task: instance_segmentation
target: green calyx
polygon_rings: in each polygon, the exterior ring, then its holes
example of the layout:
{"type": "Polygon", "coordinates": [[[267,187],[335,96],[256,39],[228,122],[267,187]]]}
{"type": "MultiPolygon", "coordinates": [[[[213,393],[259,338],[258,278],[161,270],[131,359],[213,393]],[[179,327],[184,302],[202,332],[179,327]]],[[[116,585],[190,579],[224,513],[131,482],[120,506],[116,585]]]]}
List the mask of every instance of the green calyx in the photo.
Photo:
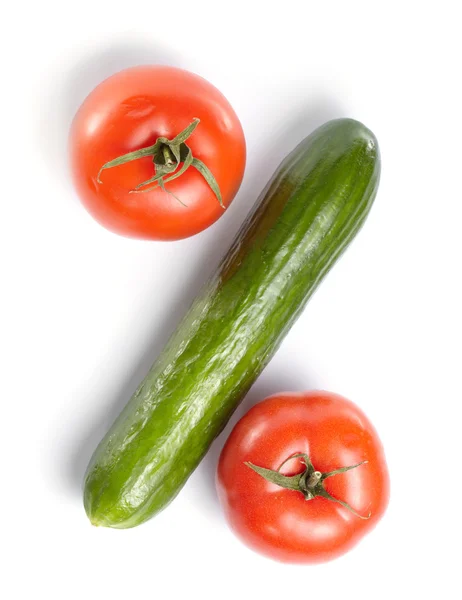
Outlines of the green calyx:
{"type": "Polygon", "coordinates": [[[327,473],[323,473],[316,471],[308,455],[303,453],[299,453],[291,456],[284,461],[276,471],[257,466],[248,461],[244,463],[262,477],[267,480],[283,488],[295,491],[302,493],[304,497],[307,501],[319,496],[340,504],[361,519],[370,519],[371,513],[366,516],[361,515],[354,510],[349,504],[330,495],[324,487],[323,481],[328,478],[335,475],[346,472],[367,463],[369,461],[363,461],[357,464],[351,466],[343,467],[327,473]],[[301,458],[306,468],[302,473],[292,476],[283,475],[280,470],[285,463],[294,458],[301,458]]]}
{"type": "MultiPolygon", "coordinates": [[[[100,177],[103,170],[119,166],[143,157],[152,156],[155,172],[153,177],[137,185],[130,193],[143,193],[151,191],[158,186],[163,190],[172,195],[174,195],[165,188],[165,184],[183,175],[189,167],[193,167],[202,175],[217,198],[221,206],[225,209],[217,181],[207,166],[201,161],[193,156],[190,148],[185,143],[200,123],[199,119],[195,118],[190,125],[171,140],[160,136],[153,145],[120,156],[104,164],[97,175],[97,183],[102,184],[100,177]]],[[[182,204],[180,199],[174,196],[182,204]]]]}

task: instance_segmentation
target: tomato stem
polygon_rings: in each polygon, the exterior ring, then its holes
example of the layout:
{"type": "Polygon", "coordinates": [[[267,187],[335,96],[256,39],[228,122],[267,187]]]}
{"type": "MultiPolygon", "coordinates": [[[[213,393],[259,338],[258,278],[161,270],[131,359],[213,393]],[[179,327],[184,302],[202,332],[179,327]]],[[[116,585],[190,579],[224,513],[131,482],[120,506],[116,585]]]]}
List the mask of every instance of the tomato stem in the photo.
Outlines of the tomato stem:
{"type": "Polygon", "coordinates": [[[309,477],[309,478],[306,485],[308,489],[315,489],[322,477],[322,473],[318,471],[314,471],[309,477]]]}
{"type": "Polygon", "coordinates": [[[354,510],[349,504],[330,495],[324,487],[323,482],[329,477],[346,472],[369,462],[366,460],[354,465],[343,467],[327,473],[323,473],[315,469],[308,455],[303,453],[297,453],[289,457],[283,461],[277,470],[267,469],[263,467],[257,466],[250,462],[245,462],[245,464],[266,480],[283,488],[302,493],[306,500],[311,500],[319,496],[340,504],[345,508],[363,520],[370,518],[371,512],[366,516],[361,515],[354,510]],[[284,464],[290,460],[300,458],[305,466],[304,472],[291,476],[283,475],[280,470],[284,464]]]}
{"type": "Polygon", "coordinates": [[[168,146],[164,144],[163,146],[162,144],[162,152],[164,160],[164,164],[170,166],[175,164],[175,158],[172,153],[172,152],[168,146]]]}
{"type": "Polygon", "coordinates": [[[225,208],[217,181],[210,170],[203,162],[192,155],[192,151],[185,143],[200,123],[200,119],[195,118],[190,125],[170,140],[164,137],[159,137],[153,145],[122,155],[106,163],[100,169],[95,180],[102,185],[101,176],[102,170],[113,168],[144,157],[152,157],[155,172],[153,177],[135,186],[129,193],[147,193],[157,187],[170,194],[183,204],[177,197],[165,188],[166,183],[181,176],[191,166],[200,173],[217,198],[223,209],[225,208]],[[183,166],[176,171],[181,162],[183,166]]]}

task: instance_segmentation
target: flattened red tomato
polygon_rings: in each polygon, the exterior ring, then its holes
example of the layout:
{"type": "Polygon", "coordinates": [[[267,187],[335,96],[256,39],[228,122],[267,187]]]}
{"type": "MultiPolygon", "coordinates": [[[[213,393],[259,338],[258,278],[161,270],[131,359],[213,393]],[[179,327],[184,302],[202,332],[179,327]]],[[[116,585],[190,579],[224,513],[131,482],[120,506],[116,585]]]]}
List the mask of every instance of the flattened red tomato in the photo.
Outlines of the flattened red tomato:
{"type": "Polygon", "coordinates": [[[170,240],[188,237],[202,231],[218,219],[229,205],[238,191],[244,172],[246,151],[242,127],[233,109],[223,95],[207,81],[196,75],[180,69],[164,66],[142,66],[121,71],[101,83],[86,99],[76,115],[70,132],[70,150],[73,178],[78,194],[87,210],[105,227],[122,235],[145,239],[170,240]],[[136,156],[125,156],[134,151],[136,156]]]}
{"type": "Polygon", "coordinates": [[[326,392],[277,394],[256,405],[238,422],[224,446],[218,465],[217,484],[220,500],[231,528],[251,548],[279,561],[302,563],[315,563],[333,559],[349,550],[380,520],[387,506],[389,494],[389,478],[382,446],[371,423],[357,406],[340,396],[326,392]]]}

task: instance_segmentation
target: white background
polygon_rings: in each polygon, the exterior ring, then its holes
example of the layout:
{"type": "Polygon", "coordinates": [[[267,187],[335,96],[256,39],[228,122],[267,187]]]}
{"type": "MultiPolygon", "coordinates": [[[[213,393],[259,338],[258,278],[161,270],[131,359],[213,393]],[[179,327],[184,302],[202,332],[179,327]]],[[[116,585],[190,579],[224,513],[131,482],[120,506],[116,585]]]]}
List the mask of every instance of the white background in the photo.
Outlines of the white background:
{"type": "Polygon", "coordinates": [[[460,413],[462,208],[461,179],[461,58],[459,2],[357,2],[148,1],[125,3],[82,0],[78,3],[44,1],[10,4],[2,18],[1,170],[2,347],[1,412],[1,543],[4,553],[0,589],[3,599],[146,598],[274,598],[288,597],[360,599],[443,597],[460,598],[461,475],[460,413]],[[379,194],[366,225],[345,256],[331,272],[232,421],[264,396],[281,390],[330,389],[358,402],[376,425],[386,449],[392,483],[392,499],[384,520],[354,551],[332,563],[316,567],[278,565],[247,550],[226,528],[214,490],[214,470],[228,427],[173,504],[157,518],[136,529],[124,531],[92,528],[84,513],[81,496],[82,476],[93,449],[147,370],[198,289],[224,253],[256,197],[283,156],[304,136],[328,119],[344,115],[359,119],[374,131],[382,149],[383,173],[379,194]],[[248,164],[241,192],[219,223],[197,237],[177,243],[148,243],[123,239],[103,230],[83,211],[69,181],[66,159],[67,128],[80,102],[102,79],[127,66],[157,62],[179,66],[204,76],[225,93],[241,118],[248,144],[248,164]]]}

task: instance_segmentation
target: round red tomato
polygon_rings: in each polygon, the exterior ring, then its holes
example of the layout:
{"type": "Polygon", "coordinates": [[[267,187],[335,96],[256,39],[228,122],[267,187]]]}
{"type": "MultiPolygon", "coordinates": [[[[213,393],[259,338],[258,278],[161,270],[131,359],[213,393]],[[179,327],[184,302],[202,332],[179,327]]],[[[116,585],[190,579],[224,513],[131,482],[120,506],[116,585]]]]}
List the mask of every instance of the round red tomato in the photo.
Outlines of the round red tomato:
{"type": "Polygon", "coordinates": [[[234,111],[224,96],[207,81],[196,75],[180,69],[164,66],[142,66],[121,71],[101,83],[86,99],[74,118],[70,135],[70,150],[73,179],[79,195],[85,207],[103,226],[122,235],[145,239],[170,240],[188,237],[205,229],[219,218],[237,193],[244,173],[246,150],[242,127],[234,111]],[[128,157],[117,166],[107,164],[134,151],[142,151],[140,156],[128,157]],[[190,126],[192,130],[188,138],[174,143],[176,137],[190,126]],[[153,180],[159,174],[161,179],[153,180]]]}
{"type": "Polygon", "coordinates": [[[222,451],[218,464],[217,483],[219,497],[231,528],[251,548],[279,561],[298,563],[315,563],[333,559],[346,552],[374,527],[385,511],[389,495],[388,473],[382,446],[372,425],[356,405],[336,394],[315,391],[307,393],[284,393],[269,398],[253,407],[235,426],[222,451]]]}

